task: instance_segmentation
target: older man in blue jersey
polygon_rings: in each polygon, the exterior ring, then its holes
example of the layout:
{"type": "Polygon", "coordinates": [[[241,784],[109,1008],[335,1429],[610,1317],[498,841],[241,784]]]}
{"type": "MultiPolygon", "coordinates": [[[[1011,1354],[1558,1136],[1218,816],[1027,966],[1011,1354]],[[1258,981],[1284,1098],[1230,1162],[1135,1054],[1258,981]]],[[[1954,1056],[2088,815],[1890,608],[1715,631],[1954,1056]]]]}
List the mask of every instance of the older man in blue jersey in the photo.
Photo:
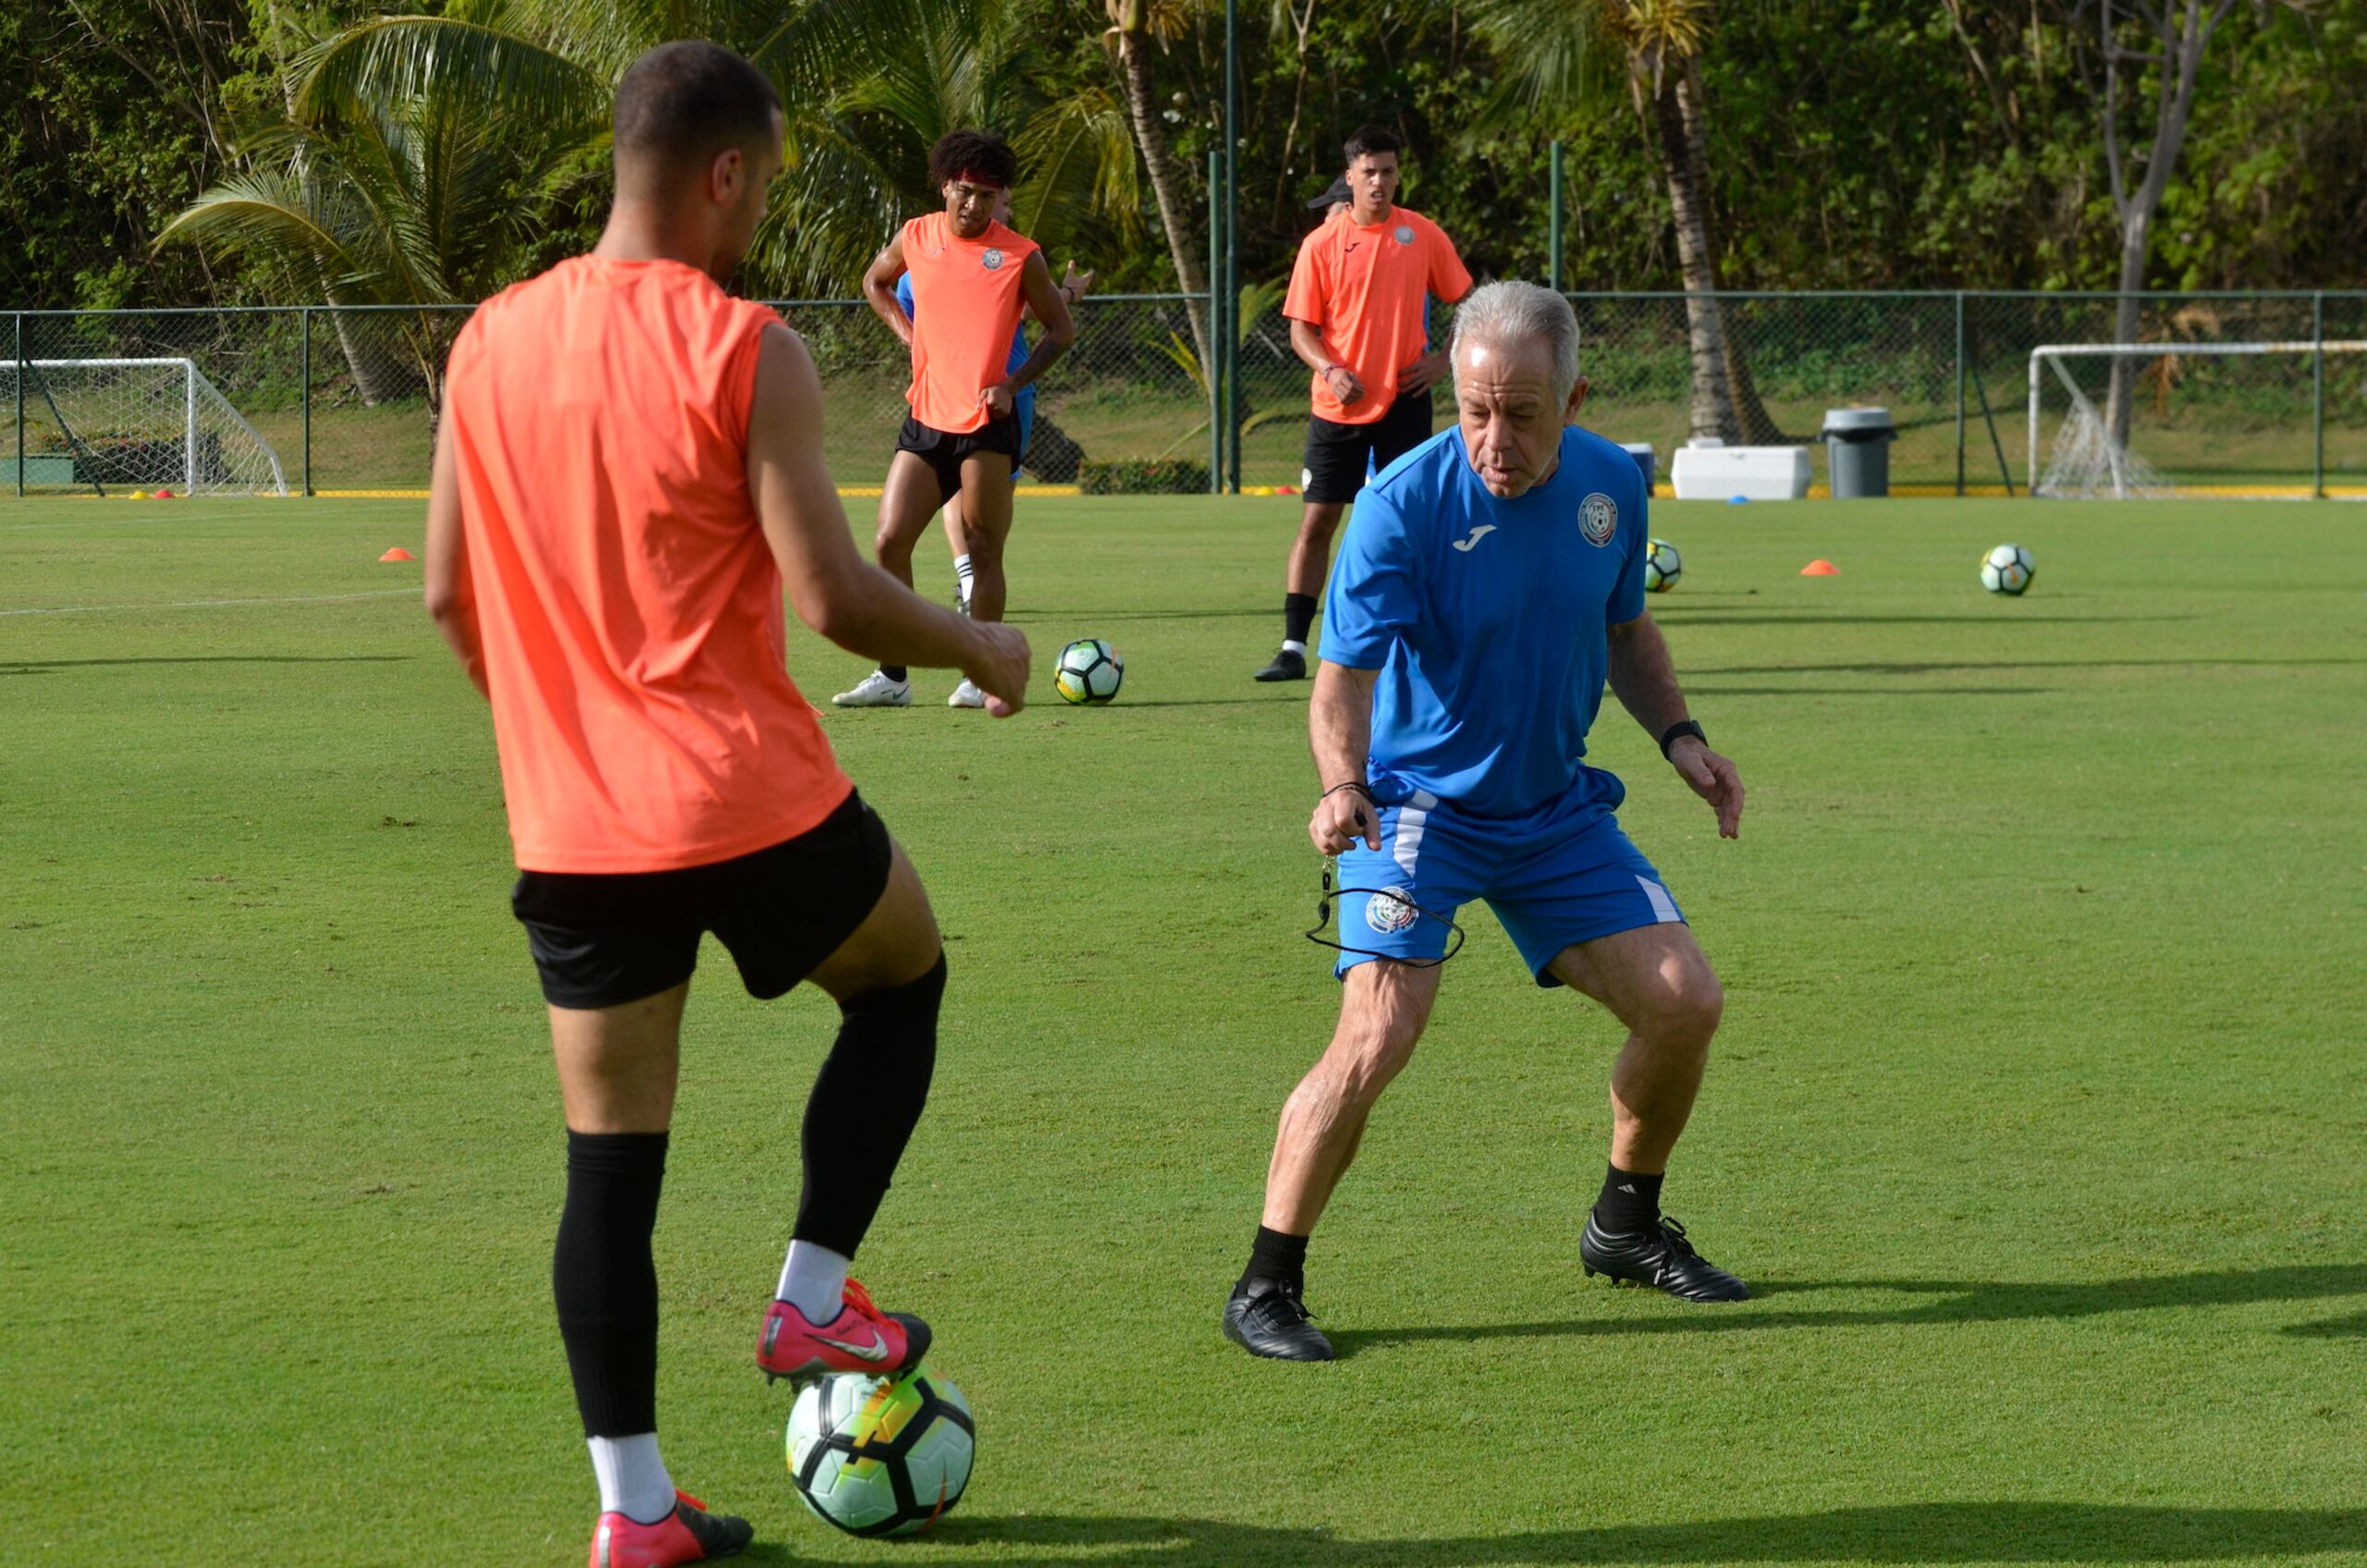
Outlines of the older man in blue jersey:
{"type": "Polygon", "coordinates": [[[1621,780],[1582,761],[1605,684],[1659,744],[1679,778],[1713,807],[1722,837],[1735,837],[1745,794],[1735,770],[1689,717],[1664,640],[1643,606],[1648,500],[1637,466],[1619,447],[1572,426],[1585,399],[1574,312],[1558,293],[1511,281],[1477,289],[1457,312],[1452,354],[1459,423],[1398,459],[1360,495],[1330,586],[1309,726],[1322,790],[1308,828],[1318,849],[1340,861],[1340,918],[1343,1000],[1333,1041],[1284,1105],[1253,1255],[1222,1315],[1226,1334],[1255,1354],[1290,1360],[1330,1360],[1334,1351],[1303,1305],[1306,1239],[1353,1158],[1373,1104],[1409,1059],[1433,1006],[1453,919],[1468,900],[1487,900],[1540,986],[1566,986],[1602,1002],[1629,1031],[1611,1076],[1611,1167],[1576,1245],[1586,1272],[1652,1285],[1688,1302],[1745,1300],[1746,1285],[1700,1256],[1658,1205],[1664,1170],[1694,1103],[1723,1005],[1721,987],[1658,873],[1617,827],[1621,780]]]}

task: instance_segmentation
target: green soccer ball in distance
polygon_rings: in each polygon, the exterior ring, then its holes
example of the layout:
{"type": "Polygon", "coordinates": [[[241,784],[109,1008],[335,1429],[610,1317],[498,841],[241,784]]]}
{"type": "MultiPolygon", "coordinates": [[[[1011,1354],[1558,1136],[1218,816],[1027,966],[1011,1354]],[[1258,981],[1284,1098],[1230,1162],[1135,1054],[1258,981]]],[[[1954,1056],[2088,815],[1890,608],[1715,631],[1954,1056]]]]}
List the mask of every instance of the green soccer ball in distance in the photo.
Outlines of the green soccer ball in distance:
{"type": "Polygon", "coordinates": [[[970,1478],[975,1454],[975,1427],[967,1402],[953,1384],[925,1366],[894,1378],[852,1374],[830,1375],[800,1390],[787,1428],[788,1471],[805,1503],[820,1519],[852,1535],[871,1537],[912,1535],[926,1529],[959,1501],[970,1478]]]}
{"type": "Polygon", "coordinates": [[[1678,549],[1668,541],[1655,538],[1649,541],[1644,565],[1646,587],[1649,592],[1662,593],[1672,589],[1682,575],[1683,566],[1678,549]]]}
{"type": "Polygon", "coordinates": [[[1981,582],[1989,592],[2018,596],[2025,592],[2034,576],[2035,565],[2030,554],[2017,545],[2005,544],[1994,547],[1983,557],[1981,570],[1981,582]]]}
{"type": "Polygon", "coordinates": [[[1098,639],[1084,639],[1071,643],[1062,649],[1057,662],[1054,684],[1060,696],[1073,704],[1110,703],[1119,692],[1124,675],[1123,659],[1109,643],[1098,639]]]}

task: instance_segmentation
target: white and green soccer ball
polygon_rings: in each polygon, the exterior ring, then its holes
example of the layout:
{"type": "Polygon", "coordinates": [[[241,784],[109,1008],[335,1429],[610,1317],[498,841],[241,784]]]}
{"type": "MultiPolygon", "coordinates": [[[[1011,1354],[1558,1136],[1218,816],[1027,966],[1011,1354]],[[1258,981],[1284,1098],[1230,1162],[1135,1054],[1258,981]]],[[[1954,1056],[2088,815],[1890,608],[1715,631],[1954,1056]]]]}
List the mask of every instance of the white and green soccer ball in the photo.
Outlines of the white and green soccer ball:
{"type": "Polygon", "coordinates": [[[1981,582],[1989,592],[2018,596],[2028,589],[2035,571],[2035,563],[2030,553],[2017,545],[2003,544],[1993,548],[1983,558],[1981,569],[1981,582]]]}
{"type": "Polygon", "coordinates": [[[1676,547],[1666,540],[1654,538],[1649,541],[1644,564],[1645,586],[1650,593],[1663,593],[1672,589],[1681,578],[1683,568],[1681,557],[1676,547]]]}
{"type": "Polygon", "coordinates": [[[1084,639],[1068,643],[1060,653],[1054,678],[1056,692],[1072,704],[1107,704],[1118,694],[1124,676],[1123,659],[1110,644],[1099,639],[1084,639]]]}
{"type": "Polygon", "coordinates": [[[975,1454],[975,1426],[968,1404],[957,1387],[925,1365],[900,1377],[884,1378],[852,1373],[828,1376],[800,1390],[787,1428],[787,1468],[804,1503],[822,1520],[850,1534],[865,1537],[901,1536],[922,1532],[960,1501],[971,1476],[975,1454]]]}

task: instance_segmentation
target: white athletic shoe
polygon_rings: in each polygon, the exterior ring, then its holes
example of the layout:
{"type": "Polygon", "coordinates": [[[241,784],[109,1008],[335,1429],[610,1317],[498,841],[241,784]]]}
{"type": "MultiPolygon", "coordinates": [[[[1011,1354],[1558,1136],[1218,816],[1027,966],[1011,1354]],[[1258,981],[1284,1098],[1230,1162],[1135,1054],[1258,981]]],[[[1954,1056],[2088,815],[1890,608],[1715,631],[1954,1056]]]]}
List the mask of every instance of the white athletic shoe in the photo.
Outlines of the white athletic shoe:
{"type": "Polygon", "coordinates": [[[980,688],[965,677],[948,698],[948,707],[980,709],[986,707],[986,695],[980,688]]]}
{"type": "Polygon", "coordinates": [[[909,681],[893,680],[876,669],[854,688],[833,696],[834,704],[842,707],[902,707],[911,705],[912,696],[909,681]]]}

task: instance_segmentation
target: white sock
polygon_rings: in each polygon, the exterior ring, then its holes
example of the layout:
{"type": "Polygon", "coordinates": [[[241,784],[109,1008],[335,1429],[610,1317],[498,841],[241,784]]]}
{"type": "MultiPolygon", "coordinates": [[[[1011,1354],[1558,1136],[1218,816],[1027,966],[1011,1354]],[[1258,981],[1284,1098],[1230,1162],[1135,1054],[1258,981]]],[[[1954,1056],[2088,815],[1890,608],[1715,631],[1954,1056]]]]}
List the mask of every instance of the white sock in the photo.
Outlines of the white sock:
{"type": "Polygon", "coordinates": [[[1296,654],[1304,657],[1306,652],[1306,645],[1303,641],[1286,638],[1281,644],[1283,651],[1296,654]]]}
{"type": "Polygon", "coordinates": [[[675,1489],[660,1456],[656,1434],[653,1432],[618,1439],[594,1437],[586,1439],[597,1479],[602,1513],[620,1513],[637,1523],[647,1525],[660,1522],[673,1512],[676,1501],[675,1489]]]}
{"type": "Polygon", "coordinates": [[[954,557],[953,565],[956,573],[958,597],[965,611],[971,602],[974,574],[972,556],[965,554],[954,557]]]}
{"type": "Polygon", "coordinates": [[[776,1293],[778,1299],[794,1305],[809,1321],[818,1327],[829,1324],[841,1311],[850,1258],[811,1242],[791,1241],[776,1293]]]}

